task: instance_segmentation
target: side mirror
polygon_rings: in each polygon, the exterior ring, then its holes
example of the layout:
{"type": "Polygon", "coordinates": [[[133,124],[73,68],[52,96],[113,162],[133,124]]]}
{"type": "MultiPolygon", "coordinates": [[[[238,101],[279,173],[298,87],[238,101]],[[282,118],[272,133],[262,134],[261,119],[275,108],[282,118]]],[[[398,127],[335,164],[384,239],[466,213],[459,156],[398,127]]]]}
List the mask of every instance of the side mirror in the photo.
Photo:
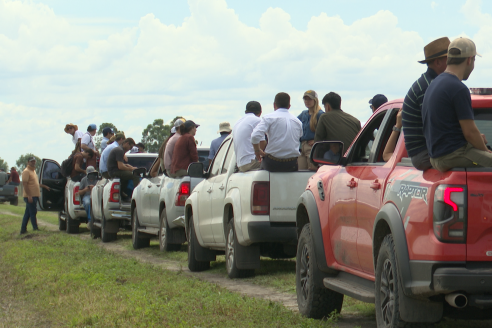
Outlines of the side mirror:
{"type": "Polygon", "coordinates": [[[204,167],[203,163],[199,162],[193,162],[195,163],[191,163],[188,168],[188,174],[190,177],[203,178],[204,176],[204,170],[203,172],[204,167]]]}
{"type": "Polygon", "coordinates": [[[146,168],[138,168],[134,170],[133,171],[133,175],[136,176],[141,177],[139,178],[144,178],[148,177],[146,175],[146,168]]]}
{"type": "Polygon", "coordinates": [[[98,172],[92,172],[87,174],[87,178],[91,180],[100,180],[102,179],[102,175],[101,177],[98,172]]]}
{"type": "Polygon", "coordinates": [[[339,165],[343,157],[343,153],[344,147],[343,143],[339,141],[324,141],[322,142],[318,142],[313,145],[310,156],[311,161],[316,164],[323,165],[339,165]]]}

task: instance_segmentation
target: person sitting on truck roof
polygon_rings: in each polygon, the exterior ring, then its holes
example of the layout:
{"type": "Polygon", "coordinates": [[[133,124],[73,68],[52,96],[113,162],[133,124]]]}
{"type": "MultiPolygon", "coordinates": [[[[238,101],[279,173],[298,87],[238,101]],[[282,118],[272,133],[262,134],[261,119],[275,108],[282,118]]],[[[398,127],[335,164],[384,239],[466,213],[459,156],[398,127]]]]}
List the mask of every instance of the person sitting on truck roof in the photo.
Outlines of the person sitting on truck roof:
{"type": "Polygon", "coordinates": [[[287,93],[281,92],[275,96],[274,103],[274,112],[263,116],[260,122],[254,129],[251,136],[251,142],[254,148],[256,157],[261,163],[260,168],[272,172],[293,172],[298,170],[298,164],[297,159],[299,155],[299,141],[303,133],[301,121],[289,112],[290,104],[290,97],[287,93]],[[260,143],[265,138],[265,134],[267,135],[268,143],[265,151],[261,150],[260,143]]]}
{"type": "Polygon", "coordinates": [[[432,166],[442,172],[458,167],[474,167],[478,166],[487,167],[492,167],[492,152],[486,148],[486,142],[475,124],[470,92],[467,86],[463,84],[461,80],[467,80],[474,68],[475,58],[478,54],[474,42],[469,39],[460,37],[452,41],[448,48],[447,68],[444,73],[435,78],[426,91],[422,108],[423,130],[432,166]]]}
{"type": "Polygon", "coordinates": [[[94,151],[92,149],[88,149],[84,152],[75,154],[73,158],[73,167],[72,171],[70,175],[72,181],[77,182],[81,181],[81,180],[85,175],[86,173],[84,160],[88,160],[92,159],[94,155],[94,151]]]}
{"type": "Polygon", "coordinates": [[[82,133],[79,129],[78,131],[78,126],[73,124],[74,123],[70,123],[65,125],[64,131],[68,134],[72,135],[72,140],[74,144],[77,144],[77,140],[78,142],[83,136],[83,131],[82,133]]]}
{"type": "Polygon", "coordinates": [[[174,123],[175,133],[176,131],[175,135],[168,140],[164,153],[164,157],[163,159],[164,165],[166,172],[169,177],[175,177],[173,173],[171,172],[172,170],[172,160],[175,146],[178,140],[181,136],[182,135],[181,130],[181,126],[185,123],[185,119],[183,118],[178,118],[174,123]]]}
{"type": "Polygon", "coordinates": [[[105,127],[103,130],[103,137],[101,143],[101,154],[107,146],[108,144],[108,142],[113,135],[114,137],[114,132],[112,128],[108,127],[105,127]]]}
{"type": "Polygon", "coordinates": [[[79,185],[79,189],[78,194],[82,199],[83,206],[86,212],[88,221],[87,226],[89,227],[91,219],[90,215],[91,195],[91,191],[94,185],[95,186],[97,182],[97,178],[92,177],[90,178],[89,174],[92,173],[97,172],[94,167],[90,166],[86,169],[87,175],[81,181],[79,185]]]}
{"type": "Polygon", "coordinates": [[[418,62],[422,64],[427,64],[427,71],[414,83],[406,94],[402,108],[402,123],[404,134],[405,147],[414,167],[420,170],[424,171],[432,167],[423,131],[422,112],[422,106],[426,90],[434,79],[446,70],[447,64],[447,53],[450,42],[449,38],[443,37],[431,42],[424,47],[425,59],[418,62]]]}
{"type": "MultiPolygon", "coordinates": [[[[133,181],[133,188],[137,187],[140,181],[140,177],[133,175],[133,170],[138,169],[126,163],[124,158],[125,153],[131,150],[135,145],[135,141],[131,138],[126,138],[120,146],[113,148],[110,152],[107,159],[107,166],[110,178],[121,178],[121,190],[127,190],[128,181],[131,180],[133,181]]],[[[122,193],[122,200],[125,202],[131,199],[131,195],[126,195],[122,193]]]]}
{"type": "Polygon", "coordinates": [[[17,186],[20,185],[20,178],[18,173],[15,168],[16,167],[11,167],[9,180],[7,181],[9,185],[13,185],[17,186]]]}
{"type": "Polygon", "coordinates": [[[177,178],[187,175],[187,170],[189,165],[194,162],[198,162],[198,153],[194,136],[195,136],[198,125],[191,120],[187,120],[180,128],[182,134],[177,141],[175,145],[174,150],[172,157],[171,172],[177,178]]]}
{"type": "Polygon", "coordinates": [[[99,166],[99,171],[101,174],[105,179],[109,179],[110,178],[107,166],[107,159],[112,149],[113,149],[121,145],[125,139],[125,135],[122,133],[118,133],[110,139],[108,143],[110,143],[108,145],[101,155],[99,166]]]}
{"type": "Polygon", "coordinates": [[[344,144],[343,152],[345,152],[351,144],[361,129],[361,125],[359,120],[341,109],[341,98],[336,92],[330,92],[323,97],[322,102],[325,109],[325,113],[321,115],[320,119],[319,119],[314,138],[315,142],[322,141],[340,141],[344,144]]]}
{"type": "Polygon", "coordinates": [[[303,129],[303,134],[300,139],[301,145],[301,154],[298,158],[298,166],[300,170],[308,170],[317,171],[317,166],[312,163],[310,159],[310,155],[312,147],[314,144],[314,137],[317,125],[320,117],[324,112],[319,105],[319,101],[317,93],[313,90],[309,90],[304,93],[303,98],[304,104],[308,109],[301,112],[298,118],[301,121],[303,129]]]}
{"type": "Polygon", "coordinates": [[[97,149],[96,149],[93,137],[96,133],[97,128],[96,124],[90,124],[87,129],[87,132],[82,136],[81,143],[81,147],[83,152],[89,149],[93,150],[95,156],[94,156],[87,161],[86,159],[86,162],[87,166],[92,166],[96,167],[96,157],[100,157],[100,155],[97,149]]]}
{"type": "MultiPolygon", "coordinates": [[[[236,162],[240,172],[245,172],[260,169],[261,162],[256,158],[254,149],[251,140],[251,136],[254,129],[261,121],[262,108],[260,103],[256,101],[249,101],[246,106],[245,115],[236,122],[233,129],[234,149],[236,158],[236,162]]],[[[259,142],[264,144],[261,149],[265,148],[266,143],[264,139],[259,142]]]]}
{"type": "Polygon", "coordinates": [[[227,136],[229,136],[232,131],[231,127],[229,122],[221,122],[219,125],[219,129],[217,133],[220,133],[220,137],[216,138],[217,139],[212,140],[209,152],[208,161],[207,167],[208,166],[209,166],[211,161],[212,161],[220,146],[227,136]]]}

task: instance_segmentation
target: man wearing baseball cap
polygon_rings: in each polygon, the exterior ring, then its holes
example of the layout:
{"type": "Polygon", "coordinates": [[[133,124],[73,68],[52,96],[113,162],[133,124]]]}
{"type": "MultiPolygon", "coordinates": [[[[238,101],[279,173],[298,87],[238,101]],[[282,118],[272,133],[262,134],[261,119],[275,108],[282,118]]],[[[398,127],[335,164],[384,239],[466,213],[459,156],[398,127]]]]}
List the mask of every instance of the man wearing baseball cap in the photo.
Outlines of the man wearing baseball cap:
{"type": "MultiPolygon", "coordinates": [[[[445,71],[446,67],[448,47],[451,41],[446,37],[442,37],[427,44],[424,48],[425,59],[418,62],[427,65],[427,71],[421,75],[419,79],[415,81],[407,93],[403,103],[401,116],[402,120],[402,127],[404,134],[405,147],[414,167],[424,171],[432,167],[423,131],[422,114],[422,105],[426,91],[432,81],[438,76],[445,71]]],[[[397,126],[393,126],[393,131],[398,133],[402,130],[397,126]]]]}
{"type": "Polygon", "coordinates": [[[178,118],[174,123],[175,134],[168,140],[164,150],[164,157],[162,158],[166,172],[169,177],[175,177],[175,175],[171,172],[172,160],[174,149],[176,144],[178,140],[181,136],[181,128],[184,123],[186,120],[183,118],[178,118]]]}
{"type": "Polygon", "coordinates": [[[422,108],[423,130],[432,166],[440,171],[444,172],[456,167],[492,167],[492,152],[487,148],[483,137],[475,124],[470,92],[467,86],[461,82],[467,80],[474,68],[475,58],[478,54],[474,42],[466,38],[457,38],[450,43],[448,51],[447,67],[443,74],[439,75],[429,86],[426,92],[422,108]]]}
{"type": "Polygon", "coordinates": [[[373,97],[373,98],[369,100],[370,108],[371,108],[373,113],[382,105],[388,101],[387,97],[382,94],[378,94],[373,97]]]}
{"type": "Polygon", "coordinates": [[[100,157],[100,153],[97,150],[94,142],[93,137],[96,133],[97,128],[96,124],[90,124],[87,129],[87,131],[83,136],[81,140],[81,147],[82,151],[87,151],[85,150],[92,149],[94,152],[94,156],[86,161],[86,165],[96,167],[96,157],[100,157]]]}
{"type": "Polygon", "coordinates": [[[216,133],[220,133],[220,137],[216,138],[217,139],[212,140],[209,153],[208,160],[209,158],[209,163],[212,161],[220,146],[224,140],[232,131],[231,127],[229,122],[221,122],[219,125],[219,129],[216,133]]]}
{"type": "Polygon", "coordinates": [[[112,128],[108,127],[107,127],[103,129],[103,137],[101,143],[101,154],[107,146],[107,142],[109,141],[112,136],[114,136],[114,132],[112,128]]]}
{"type": "Polygon", "coordinates": [[[171,170],[171,174],[178,178],[187,175],[187,171],[189,164],[199,161],[198,153],[194,137],[199,126],[194,121],[188,120],[180,127],[181,136],[176,143],[172,157],[171,170]]]}

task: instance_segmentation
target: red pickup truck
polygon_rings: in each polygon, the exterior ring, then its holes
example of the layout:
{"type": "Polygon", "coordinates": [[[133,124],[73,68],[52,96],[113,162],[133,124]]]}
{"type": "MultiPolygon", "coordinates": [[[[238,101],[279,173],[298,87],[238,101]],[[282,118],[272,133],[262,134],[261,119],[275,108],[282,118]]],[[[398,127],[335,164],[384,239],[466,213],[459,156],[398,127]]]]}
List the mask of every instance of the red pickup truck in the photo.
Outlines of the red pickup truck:
{"type": "MultiPolygon", "coordinates": [[[[366,302],[375,303],[377,327],[402,327],[409,323],[427,323],[438,322],[444,316],[484,319],[492,316],[488,309],[492,307],[492,168],[459,168],[443,173],[433,169],[422,172],[413,167],[406,151],[402,133],[390,161],[384,162],[382,154],[396,121],[397,110],[402,107],[402,99],[387,103],[370,118],[343,156],[336,156],[338,149],[342,155],[342,142],[321,142],[314,145],[311,155],[313,161],[323,165],[310,179],[298,202],[296,219],[298,238],[296,277],[297,300],[300,312],[308,317],[321,318],[341,309],[344,295],[366,302]]],[[[488,140],[492,142],[492,96],[490,90],[480,89],[472,98],[476,124],[488,140]]]]}

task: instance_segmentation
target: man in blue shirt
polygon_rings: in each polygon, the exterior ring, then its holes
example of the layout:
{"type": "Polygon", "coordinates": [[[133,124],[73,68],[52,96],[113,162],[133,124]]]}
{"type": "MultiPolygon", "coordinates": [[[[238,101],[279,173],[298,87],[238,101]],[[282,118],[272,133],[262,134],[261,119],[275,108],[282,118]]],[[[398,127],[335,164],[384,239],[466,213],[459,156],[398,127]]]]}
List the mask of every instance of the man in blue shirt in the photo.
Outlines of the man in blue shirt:
{"type": "Polygon", "coordinates": [[[470,92],[467,86],[463,84],[461,80],[467,80],[474,68],[475,58],[477,54],[475,45],[472,40],[465,38],[459,38],[450,43],[448,50],[447,69],[430,84],[425,94],[422,110],[423,126],[424,135],[432,166],[442,172],[458,167],[472,167],[477,166],[488,167],[492,166],[492,152],[488,150],[483,137],[475,124],[470,92]]]}
{"type": "Polygon", "coordinates": [[[223,122],[219,124],[219,128],[218,133],[220,133],[220,137],[214,139],[211,143],[208,160],[209,158],[209,165],[211,161],[212,161],[220,146],[224,140],[232,131],[231,127],[229,122],[223,122]]]}
{"type": "Polygon", "coordinates": [[[114,141],[106,147],[104,151],[102,152],[100,161],[99,166],[99,171],[104,178],[109,179],[110,177],[108,171],[107,164],[107,160],[112,149],[113,149],[121,145],[125,139],[125,135],[121,133],[117,133],[112,139],[114,138],[114,141]]]}

